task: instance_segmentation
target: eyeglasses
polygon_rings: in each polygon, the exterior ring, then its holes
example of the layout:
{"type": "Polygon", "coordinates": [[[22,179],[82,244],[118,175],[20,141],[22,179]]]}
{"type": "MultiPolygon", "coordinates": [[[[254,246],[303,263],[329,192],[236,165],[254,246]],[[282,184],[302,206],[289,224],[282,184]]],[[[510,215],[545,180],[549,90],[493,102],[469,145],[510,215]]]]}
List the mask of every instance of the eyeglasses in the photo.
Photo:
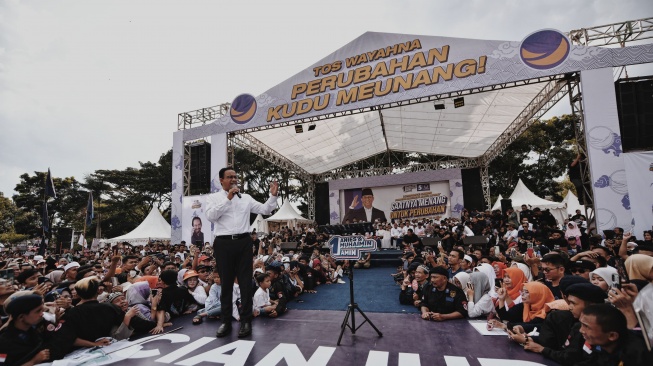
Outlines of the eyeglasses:
{"type": "Polygon", "coordinates": [[[560,267],[555,267],[553,268],[544,268],[541,270],[545,273],[548,273],[553,270],[556,269],[562,268],[560,267]]]}
{"type": "Polygon", "coordinates": [[[237,179],[237,176],[235,175],[231,175],[229,176],[224,176],[223,180],[224,179],[237,179]]]}
{"type": "Polygon", "coordinates": [[[576,273],[581,273],[579,274],[585,273],[589,271],[588,269],[580,268],[575,268],[571,270],[571,273],[575,274],[576,273]]]}

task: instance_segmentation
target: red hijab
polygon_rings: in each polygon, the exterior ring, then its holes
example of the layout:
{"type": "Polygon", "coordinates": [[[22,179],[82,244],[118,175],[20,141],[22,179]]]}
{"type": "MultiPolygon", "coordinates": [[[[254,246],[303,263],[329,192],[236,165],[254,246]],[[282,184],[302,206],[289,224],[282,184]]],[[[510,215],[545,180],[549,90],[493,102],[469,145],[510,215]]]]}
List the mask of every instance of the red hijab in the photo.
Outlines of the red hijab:
{"type": "Polygon", "coordinates": [[[516,267],[509,267],[504,269],[504,274],[508,275],[511,280],[511,287],[507,288],[507,292],[510,297],[513,301],[519,297],[522,289],[527,280],[523,271],[516,267]]]}

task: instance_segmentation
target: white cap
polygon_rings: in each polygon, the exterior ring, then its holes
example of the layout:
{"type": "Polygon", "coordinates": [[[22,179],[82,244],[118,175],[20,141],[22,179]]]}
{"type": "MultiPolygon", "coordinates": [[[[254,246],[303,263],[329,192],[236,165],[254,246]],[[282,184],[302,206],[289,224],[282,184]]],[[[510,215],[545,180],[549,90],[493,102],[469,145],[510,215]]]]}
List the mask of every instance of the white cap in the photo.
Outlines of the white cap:
{"type": "Polygon", "coordinates": [[[39,255],[35,255],[33,258],[33,260],[39,262],[37,261],[43,260],[43,256],[39,255]]]}
{"type": "Polygon", "coordinates": [[[464,255],[464,260],[468,261],[468,262],[472,263],[473,261],[471,257],[472,256],[467,255],[464,255]]]}
{"type": "Polygon", "coordinates": [[[78,262],[71,262],[64,266],[64,271],[66,271],[72,268],[76,268],[80,267],[80,266],[78,262]]]}

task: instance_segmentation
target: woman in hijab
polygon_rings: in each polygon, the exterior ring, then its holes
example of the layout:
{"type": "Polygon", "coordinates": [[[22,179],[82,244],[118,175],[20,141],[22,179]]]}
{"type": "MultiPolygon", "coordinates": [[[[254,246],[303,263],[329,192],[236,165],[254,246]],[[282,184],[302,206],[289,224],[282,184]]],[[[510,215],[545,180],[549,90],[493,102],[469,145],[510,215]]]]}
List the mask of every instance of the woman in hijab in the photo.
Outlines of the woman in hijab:
{"type": "Polygon", "coordinates": [[[648,256],[643,254],[634,254],[629,257],[625,262],[625,266],[630,280],[644,280],[650,282],[653,278],[653,257],[648,256]]]}
{"type": "Polygon", "coordinates": [[[466,293],[468,302],[467,307],[469,317],[472,318],[483,316],[494,312],[494,304],[489,294],[491,286],[487,277],[487,276],[479,272],[475,272],[468,276],[470,279],[467,285],[464,289],[466,293]]]}
{"type": "Polygon", "coordinates": [[[156,319],[153,315],[151,309],[156,307],[157,297],[160,299],[161,295],[155,296],[150,302],[151,292],[148,282],[136,282],[126,290],[126,299],[129,307],[136,307],[139,311],[138,316],[149,321],[156,321],[156,319]]]}
{"type": "Polygon", "coordinates": [[[568,239],[571,237],[575,237],[578,243],[580,243],[582,234],[575,221],[569,221],[566,228],[565,234],[565,238],[568,239]]]}
{"type": "Polygon", "coordinates": [[[504,308],[498,308],[497,313],[502,320],[508,320],[509,324],[507,326],[501,322],[495,321],[493,323],[494,327],[505,329],[513,329],[514,326],[521,325],[526,332],[530,332],[538,324],[543,322],[550,308],[545,304],[555,301],[553,294],[547,286],[540,282],[529,282],[525,284],[521,293],[522,299],[522,303],[514,306],[508,310],[504,308]]]}
{"type": "Polygon", "coordinates": [[[465,272],[459,272],[454,276],[453,281],[454,284],[463,290],[467,290],[466,289],[471,275],[465,272]]]}
{"type": "Polygon", "coordinates": [[[615,288],[608,292],[608,300],[626,316],[628,329],[633,329],[638,326],[643,327],[638,321],[637,314],[644,314],[646,318],[653,319],[653,308],[650,304],[653,299],[653,257],[641,254],[634,254],[627,258],[625,262],[625,266],[629,277],[632,283],[622,285],[621,289],[615,288]],[[638,285],[637,282],[647,283],[637,292],[638,285]]]}
{"type": "Polygon", "coordinates": [[[527,264],[517,262],[513,262],[512,267],[516,267],[521,270],[524,274],[527,282],[533,281],[532,273],[530,268],[527,264]]]}
{"type": "MultiPolygon", "coordinates": [[[[495,282],[496,277],[494,269],[491,265],[486,263],[482,263],[474,269],[474,272],[480,272],[486,275],[490,284],[494,284],[495,282]]],[[[493,285],[491,288],[489,292],[490,296],[493,300],[498,298],[498,294],[496,292],[493,285]]]]}
{"type": "Polygon", "coordinates": [[[590,279],[591,283],[599,287],[607,293],[612,287],[614,283],[613,284],[612,276],[618,274],[617,270],[612,267],[599,267],[590,273],[590,279]]]}
{"type": "Polygon", "coordinates": [[[526,277],[521,269],[514,267],[506,268],[503,280],[503,286],[498,291],[499,300],[497,306],[500,308],[504,308],[508,309],[522,302],[521,294],[524,284],[528,282],[526,277]]]}

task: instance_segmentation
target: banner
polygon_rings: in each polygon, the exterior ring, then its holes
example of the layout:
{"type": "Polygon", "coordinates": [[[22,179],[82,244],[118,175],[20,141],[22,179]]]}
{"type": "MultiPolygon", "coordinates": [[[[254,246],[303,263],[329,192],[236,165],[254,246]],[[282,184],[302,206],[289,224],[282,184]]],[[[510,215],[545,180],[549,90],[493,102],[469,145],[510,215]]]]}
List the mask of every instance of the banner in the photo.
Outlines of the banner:
{"type": "Polygon", "coordinates": [[[639,239],[643,239],[643,230],[653,230],[653,151],[647,152],[624,153],[625,172],[628,179],[629,195],[632,215],[634,220],[634,229],[632,233],[639,239]]]}
{"type": "Polygon", "coordinates": [[[206,195],[202,195],[200,196],[191,196],[183,197],[183,218],[181,224],[181,240],[185,241],[187,246],[191,244],[202,246],[207,242],[213,244],[213,223],[209,222],[205,215],[205,207],[206,195]]]}
{"type": "Polygon", "coordinates": [[[446,217],[450,216],[451,209],[449,181],[413,183],[401,185],[367,188],[346,189],[341,191],[341,201],[346,205],[340,205],[342,218],[341,223],[366,222],[381,222],[402,219],[446,217]]]}
{"type": "Polygon", "coordinates": [[[583,106],[585,117],[585,134],[591,175],[594,201],[594,206],[599,235],[604,230],[611,230],[615,227],[620,227],[629,232],[632,226],[631,199],[629,195],[628,182],[624,164],[615,91],[612,72],[612,68],[586,71],[581,72],[581,79],[583,90],[583,106]]]}
{"type": "Polygon", "coordinates": [[[232,102],[230,112],[213,123],[183,131],[185,141],[200,138],[220,132],[228,132],[324,115],[335,117],[344,112],[470,89],[586,70],[653,62],[653,45],[639,45],[621,48],[603,48],[574,45],[560,32],[548,29],[535,32],[518,41],[492,41],[430,36],[367,32],[343,47],[257,97],[247,94],[238,95],[232,102]]]}

